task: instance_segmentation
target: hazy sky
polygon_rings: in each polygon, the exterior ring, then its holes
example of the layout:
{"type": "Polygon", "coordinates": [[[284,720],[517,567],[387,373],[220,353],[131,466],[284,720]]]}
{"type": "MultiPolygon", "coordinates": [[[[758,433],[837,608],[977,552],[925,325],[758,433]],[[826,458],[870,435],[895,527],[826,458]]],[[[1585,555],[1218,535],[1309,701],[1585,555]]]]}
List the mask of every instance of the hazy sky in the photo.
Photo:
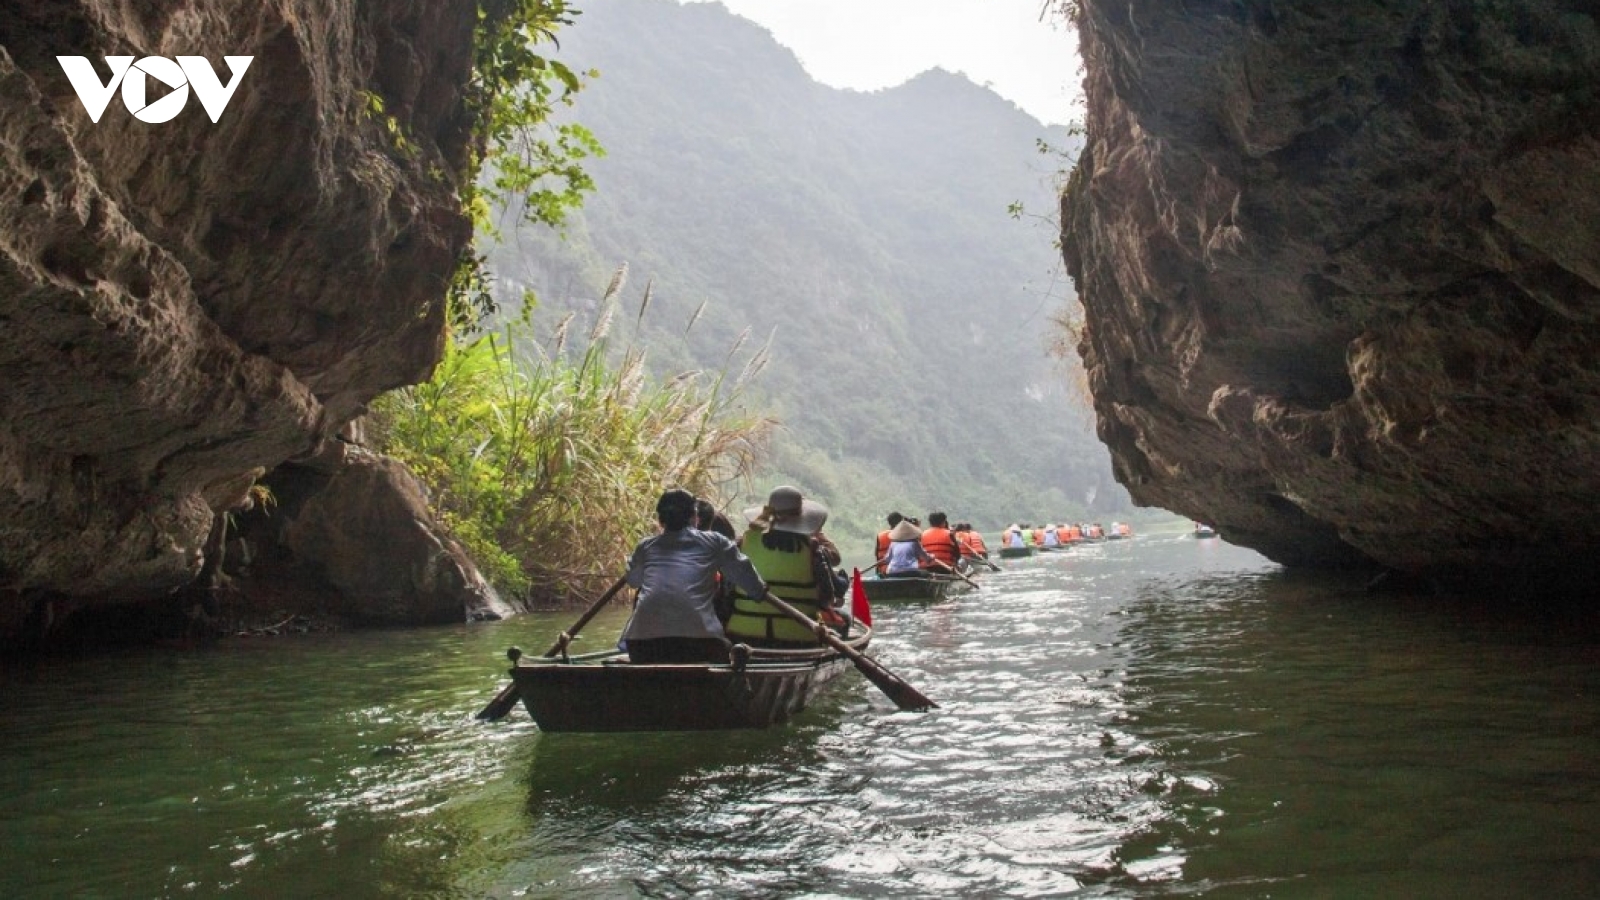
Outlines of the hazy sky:
{"type": "Polygon", "coordinates": [[[967,74],[1046,123],[1065,124],[1082,116],[1076,101],[1082,89],[1076,54],[1077,37],[1052,19],[1039,20],[1044,0],[685,0],[689,2],[720,2],[736,14],[756,22],[772,32],[777,41],[793,50],[814,79],[832,86],[868,91],[894,85],[935,66],[967,74]]]}

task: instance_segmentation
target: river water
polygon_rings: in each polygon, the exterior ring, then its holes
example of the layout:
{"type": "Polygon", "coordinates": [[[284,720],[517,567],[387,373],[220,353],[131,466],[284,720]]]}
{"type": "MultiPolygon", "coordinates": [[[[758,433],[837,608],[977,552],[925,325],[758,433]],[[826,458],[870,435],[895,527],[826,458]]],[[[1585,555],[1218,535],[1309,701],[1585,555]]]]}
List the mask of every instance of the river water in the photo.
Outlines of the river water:
{"type": "MultiPolygon", "coordinates": [[[[1592,623],[1558,615],[1363,592],[1359,584],[1300,577],[1227,543],[1168,532],[1004,564],[978,590],[936,604],[878,608],[875,656],[942,705],[933,713],[902,713],[852,671],[794,723],[766,732],[672,735],[542,735],[521,710],[496,725],[471,719],[502,682],[506,644],[541,651],[572,613],[472,627],[233,642],[199,651],[122,653],[6,669],[0,721],[0,897],[1004,897],[1575,897],[1600,895],[1600,648],[1592,623]]],[[[617,634],[620,609],[589,626],[591,650],[617,634]]]]}

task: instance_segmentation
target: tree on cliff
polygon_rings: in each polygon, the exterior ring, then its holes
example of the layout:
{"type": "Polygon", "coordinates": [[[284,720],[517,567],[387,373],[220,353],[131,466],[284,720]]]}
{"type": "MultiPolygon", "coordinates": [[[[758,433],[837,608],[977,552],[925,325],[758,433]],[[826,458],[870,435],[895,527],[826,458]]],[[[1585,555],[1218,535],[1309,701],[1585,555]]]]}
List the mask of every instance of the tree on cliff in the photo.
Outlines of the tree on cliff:
{"type": "MultiPolygon", "coordinates": [[[[540,44],[555,44],[558,29],[572,25],[579,12],[565,0],[480,0],[472,83],[468,86],[468,104],[474,118],[474,137],[466,169],[475,177],[463,179],[462,201],[479,236],[492,234],[491,209],[515,202],[527,222],[556,228],[595,185],[582,163],[604,152],[594,135],[579,122],[553,122],[556,110],[572,106],[586,79],[599,75],[593,69],[581,72],[538,50],[540,44]]],[[[463,254],[450,288],[451,322],[457,329],[469,330],[497,308],[483,257],[469,247],[463,254]]]]}

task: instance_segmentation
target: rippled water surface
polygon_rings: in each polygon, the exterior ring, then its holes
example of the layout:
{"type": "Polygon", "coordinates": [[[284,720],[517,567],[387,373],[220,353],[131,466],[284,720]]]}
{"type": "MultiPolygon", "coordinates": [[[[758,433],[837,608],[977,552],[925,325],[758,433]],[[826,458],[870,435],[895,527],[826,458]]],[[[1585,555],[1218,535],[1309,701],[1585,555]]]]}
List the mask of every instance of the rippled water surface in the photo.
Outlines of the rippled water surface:
{"type": "MultiPolygon", "coordinates": [[[[1364,595],[1359,586],[1289,575],[1244,549],[1167,533],[1008,563],[975,591],[936,604],[879,607],[875,656],[943,705],[929,714],[902,713],[853,672],[797,721],[774,731],[683,735],[542,735],[522,711],[493,726],[470,719],[500,685],[506,644],[542,649],[571,614],[476,627],[235,643],[198,652],[120,655],[7,670],[1,720],[0,896],[483,897],[885,896],[1576,897],[1600,895],[1600,646],[1588,621],[1431,599],[1364,595]]],[[[590,625],[591,649],[617,633],[619,610],[590,625]]]]}

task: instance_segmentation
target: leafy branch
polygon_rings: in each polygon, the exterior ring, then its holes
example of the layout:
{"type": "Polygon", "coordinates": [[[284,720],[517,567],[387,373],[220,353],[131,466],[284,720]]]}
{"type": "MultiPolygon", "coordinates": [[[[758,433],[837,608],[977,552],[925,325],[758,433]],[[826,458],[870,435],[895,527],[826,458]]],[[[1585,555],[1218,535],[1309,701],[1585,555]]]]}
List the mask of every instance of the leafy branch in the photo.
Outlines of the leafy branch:
{"type": "MultiPolygon", "coordinates": [[[[557,228],[596,186],[584,167],[584,160],[605,155],[603,149],[590,130],[576,123],[555,124],[552,119],[561,108],[570,107],[587,80],[599,76],[597,70],[577,71],[539,51],[545,45],[558,46],[557,31],[572,24],[579,13],[567,0],[480,0],[472,77],[467,93],[467,104],[474,123],[474,137],[461,199],[477,234],[492,234],[491,208],[520,204],[524,220],[557,228]]],[[[453,327],[468,332],[496,310],[483,257],[468,249],[462,257],[450,289],[450,316],[453,327]]]]}

